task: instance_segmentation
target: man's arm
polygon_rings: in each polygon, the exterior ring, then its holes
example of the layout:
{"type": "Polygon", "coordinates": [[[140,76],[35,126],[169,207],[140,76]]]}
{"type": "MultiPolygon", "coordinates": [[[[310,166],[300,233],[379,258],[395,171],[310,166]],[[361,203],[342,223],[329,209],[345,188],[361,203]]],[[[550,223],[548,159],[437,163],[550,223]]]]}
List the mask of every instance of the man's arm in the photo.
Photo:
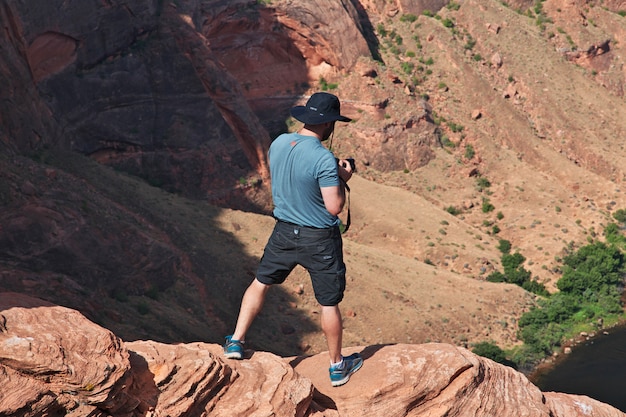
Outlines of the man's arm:
{"type": "Polygon", "coordinates": [[[342,211],[345,201],[345,193],[343,183],[337,186],[325,187],[320,188],[322,196],[326,209],[331,215],[336,216],[342,211]]]}
{"type": "Polygon", "coordinates": [[[345,161],[340,161],[338,168],[340,183],[338,186],[324,187],[320,188],[326,209],[332,215],[337,216],[342,210],[345,203],[345,185],[352,175],[352,170],[350,164],[345,161]]]}

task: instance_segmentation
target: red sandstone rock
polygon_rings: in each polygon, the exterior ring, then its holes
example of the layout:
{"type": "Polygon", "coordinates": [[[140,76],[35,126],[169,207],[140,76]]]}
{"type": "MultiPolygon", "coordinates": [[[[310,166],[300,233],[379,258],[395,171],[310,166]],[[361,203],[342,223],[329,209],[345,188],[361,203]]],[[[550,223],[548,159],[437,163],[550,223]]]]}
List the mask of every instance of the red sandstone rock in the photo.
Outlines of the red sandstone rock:
{"type": "Polygon", "coordinates": [[[284,359],[267,352],[248,352],[244,361],[224,360],[220,345],[201,343],[170,345],[149,341],[124,342],[108,331],[89,321],[78,312],[20,294],[0,292],[0,415],[40,416],[54,414],[104,416],[214,416],[347,417],[368,416],[405,417],[470,416],[621,417],[626,415],[607,405],[584,396],[542,392],[521,373],[455,346],[437,343],[418,345],[384,345],[345,349],[345,353],[360,351],[366,362],[345,386],[331,388],[328,377],[328,356],[324,353],[313,356],[284,359]]]}

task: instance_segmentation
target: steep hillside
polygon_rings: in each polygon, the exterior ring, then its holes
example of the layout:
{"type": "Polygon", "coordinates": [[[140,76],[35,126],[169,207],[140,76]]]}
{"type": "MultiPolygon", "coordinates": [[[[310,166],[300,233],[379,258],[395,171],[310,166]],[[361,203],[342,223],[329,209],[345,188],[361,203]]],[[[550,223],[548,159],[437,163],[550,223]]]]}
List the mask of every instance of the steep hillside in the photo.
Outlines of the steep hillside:
{"type": "MultiPolygon", "coordinates": [[[[622,191],[626,153],[619,139],[626,128],[622,50],[626,21],[614,6],[548,0],[537,5],[468,0],[461,3],[362,1],[189,1],[87,2],[81,7],[60,0],[30,3],[9,0],[0,7],[2,54],[0,76],[11,88],[0,90],[0,136],[3,152],[0,158],[0,289],[28,293],[78,310],[126,340],[197,341],[218,342],[232,328],[242,292],[252,277],[272,224],[265,152],[274,134],[299,126],[287,117],[288,109],[318,89],[329,89],[341,98],[344,110],[355,122],[338,127],[331,146],[338,156],[355,156],[359,173],[352,181],[351,207],[354,224],[344,239],[350,278],[344,308],[347,344],[441,341],[466,346],[489,339],[507,348],[516,344],[516,319],[534,303],[534,297],[517,287],[485,282],[486,275],[500,268],[498,241],[505,238],[528,259],[524,266],[551,289],[558,278],[563,249],[578,246],[601,234],[613,211],[626,206],[622,191]]],[[[251,347],[286,355],[325,350],[318,326],[318,315],[305,272],[297,269],[286,285],[274,290],[249,339],[251,347]]]]}
{"type": "MultiPolygon", "coordinates": [[[[528,260],[528,266],[541,281],[552,285],[557,278],[558,258],[570,243],[578,245],[602,232],[614,210],[625,206],[622,184],[624,180],[624,147],[620,140],[626,126],[622,93],[604,81],[608,78],[623,80],[620,49],[625,21],[617,12],[596,6],[542,2],[543,10],[537,18],[534,12],[522,13],[503,4],[487,1],[467,1],[441,10],[435,18],[422,15],[410,24],[401,12],[393,17],[381,17],[377,28],[385,28],[382,56],[386,66],[371,63],[382,74],[362,90],[383,89],[388,95],[383,122],[363,116],[335,141],[340,153],[357,155],[362,163],[369,161],[372,167],[377,157],[371,144],[377,140],[392,141],[397,130],[407,126],[407,117],[419,107],[418,96],[428,95],[434,118],[440,120],[438,127],[443,146],[434,149],[435,157],[427,164],[415,169],[380,172],[375,169],[362,170],[363,177],[413,191],[440,208],[456,207],[465,225],[488,233],[496,223],[500,231],[496,238],[508,239],[528,260]],[[487,179],[492,186],[482,192],[476,183],[479,177],[487,179]],[[414,85],[384,76],[390,70],[401,80],[420,79],[414,85]],[[608,38],[610,46],[605,53],[592,48],[608,38]],[[486,198],[496,209],[484,214],[481,202],[486,198]],[[389,40],[391,30],[402,36],[402,43],[389,40]],[[407,62],[418,68],[409,74],[403,73],[407,62]],[[572,18],[580,13],[586,19],[572,18]],[[385,129],[395,133],[385,135],[385,129]]],[[[354,88],[356,73],[337,80],[340,94],[356,101],[363,94],[354,88]]]]}

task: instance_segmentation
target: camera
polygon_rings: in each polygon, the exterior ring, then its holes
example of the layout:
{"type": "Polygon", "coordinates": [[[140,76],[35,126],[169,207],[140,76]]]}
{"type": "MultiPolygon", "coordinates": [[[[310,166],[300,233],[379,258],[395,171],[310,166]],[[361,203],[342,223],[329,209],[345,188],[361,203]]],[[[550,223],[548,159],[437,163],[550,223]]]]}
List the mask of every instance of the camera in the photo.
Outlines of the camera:
{"type": "MultiPolygon", "coordinates": [[[[350,165],[352,169],[352,172],[356,172],[356,166],[355,159],[353,158],[345,158],[345,159],[350,165]]],[[[335,158],[338,164],[340,164],[340,160],[339,158],[335,158]]]]}

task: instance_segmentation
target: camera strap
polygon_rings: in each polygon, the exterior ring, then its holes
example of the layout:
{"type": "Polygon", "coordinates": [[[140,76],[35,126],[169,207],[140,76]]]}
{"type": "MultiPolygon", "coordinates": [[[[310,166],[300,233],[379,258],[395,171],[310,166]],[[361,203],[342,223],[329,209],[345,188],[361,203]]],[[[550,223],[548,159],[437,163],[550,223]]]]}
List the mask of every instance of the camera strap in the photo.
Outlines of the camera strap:
{"type": "Polygon", "coordinates": [[[341,222],[340,226],[340,231],[342,234],[347,232],[349,228],[351,223],[350,202],[350,189],[346,182],[341,179],[340,179],[344,186],[345,191],[346,195],[347,213],[346,223],[341,222]]]}

